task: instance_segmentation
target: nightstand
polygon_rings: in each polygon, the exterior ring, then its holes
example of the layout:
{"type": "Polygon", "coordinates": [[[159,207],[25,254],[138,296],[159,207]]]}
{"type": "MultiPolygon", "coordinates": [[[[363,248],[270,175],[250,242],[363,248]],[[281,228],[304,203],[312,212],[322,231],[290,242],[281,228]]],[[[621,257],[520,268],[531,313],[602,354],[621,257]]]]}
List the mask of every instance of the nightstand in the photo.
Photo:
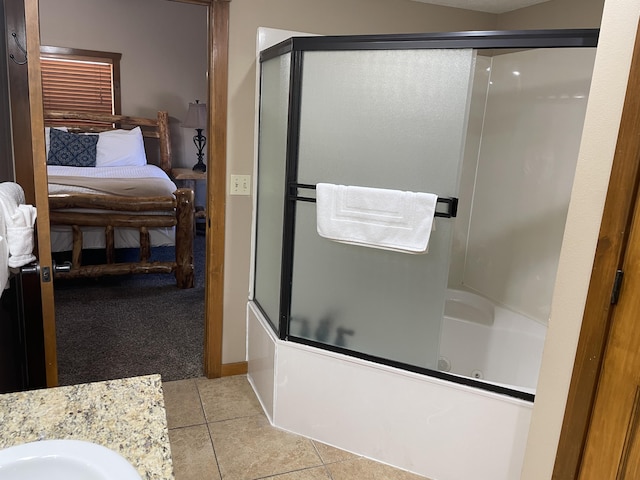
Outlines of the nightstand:
{"type": "MultiPolygon", "coordinates": [[[[189,168],[172,168],[170,173],[173,180],[183,183],[185,187],[190,188],[195,192],[196,181],[204,181],[206,185],[207,176],[206,172],[195,171],[189,168]]],[[[196,220],[200,218],[202,219],[206,218],[206,212],[204,206],[195,206],[195,216],[196,220]]]]}

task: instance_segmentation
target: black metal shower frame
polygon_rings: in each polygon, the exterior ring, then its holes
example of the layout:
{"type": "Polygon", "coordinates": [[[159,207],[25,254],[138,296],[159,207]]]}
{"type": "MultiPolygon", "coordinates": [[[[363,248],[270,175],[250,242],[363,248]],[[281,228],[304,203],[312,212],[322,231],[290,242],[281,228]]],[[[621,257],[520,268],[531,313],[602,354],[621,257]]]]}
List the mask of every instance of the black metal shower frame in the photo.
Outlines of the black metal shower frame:
{"type": "MultiPolygon", "coordinates": [[[[298,194],[300,189],[313,190],[316,186],[297,183],[302,75],[305,51],[388,50],[427,49],[451,49],[472,48],[477,50],[504,49],[562,48],[598,47],[599,29],[558,29],[554,30],[485,31],[442,32],[438,33],[292,37],[260,52],[260,63],[290,53],[289,98],[286,154],[284,205],[278,329],[254,297],[254,302],[281,339],[319,348],[429,376],[506,395],[533,402],[535,395],[517,390],[472,379],[367,354],[291,335],[289,331],[295,232],[296,202],[301,201],[316,201],[313,197],[298,194]]],[[[437,216],[456,217],[457,199],[447,199],[447,211],[437,216]]]]}

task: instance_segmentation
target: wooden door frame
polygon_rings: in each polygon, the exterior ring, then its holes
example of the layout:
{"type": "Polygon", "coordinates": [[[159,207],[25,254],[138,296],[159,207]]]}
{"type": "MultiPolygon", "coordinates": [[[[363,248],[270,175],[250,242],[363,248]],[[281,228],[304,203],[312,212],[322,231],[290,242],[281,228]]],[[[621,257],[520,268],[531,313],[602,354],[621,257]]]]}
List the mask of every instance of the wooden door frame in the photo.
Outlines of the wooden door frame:
{"type": "MultiPolygon", "coordinates": [[[[224,281],[226,184],[226,160],[229,24],[230,0],[173,0],[178,2],[206,6],[208,17],[208,111],[209,119],[207,152],[209,166],[207,174],[206,239],[204,374],[209,378],[216,378],[226,374],[238,373],[238,367],[232,364],[223,373],[222,356],[222,340],[224,281]]],[[[38,132],[44,131],[44,127],[39,58],[40,43],[39,32],[39,0],[25,0],[25,13],[29,77],[29,97],[35,192],[36,202],[39,206],[37,222],[39,247],[39,260],[41,267],[51,268],[50,230],[48,225],[49,219],[44,139],[38,132]]],[[[55,324],[55,312],[53,302],[53,283],[40,280],[43,297],[43,320],[47,385],[51,387],[58,384],[55,324]]]]}
{"type": "Polygon", "coordinates": [[[228,91],[229,12],[231,0],[208,0],[209,6],[209,32],[208,89],[209,141],[207,145],[207,155],[209,166],[207,170],[206,240],[205,311],[204,372],[208,378],[217,378],[223,375],[222,356],[222,348],[224,293],[225,226],[226,206],[227,115],[228,91]]]}
{"type": "Polygon", "coordinates": [[[564,418],[552,476],[554,480],[572,479],[577,477],[585,444],[612,318],[611,297],[616,271],[622,268],[640,181],[640,137],[637,133],[640,128],[640,92],[637,87],[640,83],[640,29],[636,35],[630,71],[612,168],[597,245],[594,262],[576,354],[564,418]]]}

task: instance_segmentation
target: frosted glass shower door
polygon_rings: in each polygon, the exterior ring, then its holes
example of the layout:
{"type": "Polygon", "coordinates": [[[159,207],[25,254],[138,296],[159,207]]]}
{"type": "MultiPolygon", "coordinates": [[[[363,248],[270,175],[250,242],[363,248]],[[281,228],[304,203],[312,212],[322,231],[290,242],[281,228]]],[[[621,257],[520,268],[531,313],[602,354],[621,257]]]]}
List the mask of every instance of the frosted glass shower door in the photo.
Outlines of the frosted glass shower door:
{"type": "Polygon", "coordinates": [[[280,283],[282,256],[283,206],[284,197],[288,118],[289,74],[291,59],[290,55],[284,55],[263,62],[261,74],[260,129],[258,151],[259,164],[258,169],[257,203],[258,215],[256,221],[255,271],[253,298],[272,325],[275,331],[279,333],[280,283]]]}
{"type": "MultiPolygon", "coordinates": [[[[413,50],[395,50],[304,52],[298,159],[298,183],[313,185],[321,182],[337,184],[433,193],[441,197],[456,197],[465,136],[475,53],[471,49],[413,50]]],[[[314,203],[298,202],[296,206],[292,284],[290,335],[344,348],[366,355],[437,370],[440,334],[448,275],[452,233],[454,218],[436,218],[427,254],[416,255],[338,243],[320,237],[316,231],[316,208],[314,203]]],[[[300,193],[312,195],[312,190],[300,193]]]]}

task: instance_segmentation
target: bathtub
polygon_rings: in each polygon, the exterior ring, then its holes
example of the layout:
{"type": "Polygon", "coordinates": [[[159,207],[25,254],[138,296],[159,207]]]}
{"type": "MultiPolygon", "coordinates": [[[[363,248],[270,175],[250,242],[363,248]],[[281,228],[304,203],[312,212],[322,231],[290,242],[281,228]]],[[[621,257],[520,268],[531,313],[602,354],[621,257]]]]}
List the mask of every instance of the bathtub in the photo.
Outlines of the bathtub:
{"type": "Polygon", "coordinates": [[[448,289],[441,334],[438,369],[452,374],[479,379],[529,393],[535,393],[547,327],[538,322],[518,313],[496,304],[481,296],[468,291],[448,289]]]}
{"type": "MultiPolygon", "coordinates": [[[[252,301],[247,304],[247,340],[248,378],[271,424],[279,428],[430,478],[441,480],[512,480],[520,477],[531,416],[532,402],[468,385],[403,370],[277,338],[267,321],[252,301]]],[[[503,323],[500,313],[495,313],[490,330],[483,342],[495,342],[513,327],[497,328],[503,323]]],[[[492,374],[493,362],[480,354],[470,365],[488,377],[492,374]]],[[[449,354],[452,368],[462,366],[461,342],[449,354]]],[[[473,328],[483,325],[458,318],[473,328]]],[[[447,321],[446,333],[457,323],[447,321]]],[[[466,310],[468,303],[456,305],[466,310]]]]}

